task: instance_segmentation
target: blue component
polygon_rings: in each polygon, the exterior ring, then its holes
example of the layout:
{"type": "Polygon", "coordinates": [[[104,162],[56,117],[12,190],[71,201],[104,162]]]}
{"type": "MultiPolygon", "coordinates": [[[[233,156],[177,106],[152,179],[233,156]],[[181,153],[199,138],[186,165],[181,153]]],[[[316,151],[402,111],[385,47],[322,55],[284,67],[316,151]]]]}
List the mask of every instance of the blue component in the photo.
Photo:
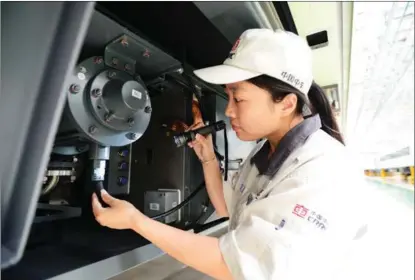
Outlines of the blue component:
{"type": "Polygon", "coordinates": [[[118,153],[120,157],[127,157],[129,154],[129,150],[127,148],[124,148],[120,149],[118,153]]]}
{"type": "Polygon", "coordinates": [[[118,169],[120,170],[124,170],[122,171],[127,170],[128,170],[128,163],[124,161],[120,162],[118,165],[118,169]]]}
{"type": "Polygon", "coordinates": [[[119,176],[117,179],[117,181],[118,185],[123,186],[127,184],[128,183],[128,179],[124,176],[119,176]]]}

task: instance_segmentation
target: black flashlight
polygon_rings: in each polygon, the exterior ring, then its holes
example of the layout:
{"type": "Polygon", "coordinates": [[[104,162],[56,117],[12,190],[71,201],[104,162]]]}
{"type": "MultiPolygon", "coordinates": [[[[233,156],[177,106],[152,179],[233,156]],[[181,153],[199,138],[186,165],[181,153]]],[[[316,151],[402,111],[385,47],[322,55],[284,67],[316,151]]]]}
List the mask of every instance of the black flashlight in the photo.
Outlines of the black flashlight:
{"type": "Polygon", "coordinates": [[[185,132],[180,134],[173,137],[175,143],[177,147],[180,147],[184,145],[189,142],[194,141],[197,134],[201,135],[206,136],[214,132],[219,131],[225,129],[226,125],[224,121],[219,121],[212,124],[202,127],[198,129],[185,132]]]}

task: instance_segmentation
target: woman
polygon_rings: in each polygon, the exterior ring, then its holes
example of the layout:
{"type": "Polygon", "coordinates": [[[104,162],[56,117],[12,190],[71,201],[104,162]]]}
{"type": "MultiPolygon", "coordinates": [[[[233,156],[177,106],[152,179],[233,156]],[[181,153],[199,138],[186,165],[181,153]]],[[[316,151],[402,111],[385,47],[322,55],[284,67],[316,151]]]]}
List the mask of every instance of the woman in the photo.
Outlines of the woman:
{"type": "Polygon", "coordinates": [[[116,199],[104,192],[103,199],[111,207],[103,209],[94,194],[93,199],[93,208],[97,221],[104,226],[117,229],[132,229],[181,262],[217,279],[305,279],[320,279],[331,276],[336,269],[337,260],[342,257],[360,226],[357,203],[352,210],[350,204],[358,178],[354,177],[341,136],[329,103],[322,89],[313,82],[312,71],[312,53],[305,40],[291,33],[264,29],[253,29],[245,31],[235,44],[223,65],[195,71],[196,76],[210,83],[225,85],[229,100],[226,112],[239,139],[247,141],[263,139],[247,158],[237,175],[232,178],[232,198],[226,202],[223,193],[223,183],[213,148],[211,137],[198,136],[189,146],[194,149],[202,164],[209,196],[219,216],[230,217],[228,233],[219,238],[196,235],[163,224],[146,217],[126,201],[116,199]],[[342,174],[347,167],[348,177],[342,174]]]}

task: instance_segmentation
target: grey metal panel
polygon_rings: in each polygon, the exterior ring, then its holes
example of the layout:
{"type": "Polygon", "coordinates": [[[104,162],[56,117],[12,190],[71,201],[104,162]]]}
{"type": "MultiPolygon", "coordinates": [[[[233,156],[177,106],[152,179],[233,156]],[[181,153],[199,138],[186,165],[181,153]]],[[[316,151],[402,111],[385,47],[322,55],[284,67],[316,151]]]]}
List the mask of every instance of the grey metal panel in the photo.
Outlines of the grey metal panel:
{"type": "Polygon", "coordinates": [[[249,2],[201,2],[193,2],[200,10],[218,29],[228,40],[232,45],[242,33],[247,29],[256,28],[282,29],[282,25],[279,20],[278,16],[271,2],[249,2]]]}
{"type": "MultiPolygon", "coordinates": [[[[148,279],[145,274],[151,275],[151,279],[161,279],[165,277],[158,278],[158,275],[165,273],[165,269],[172,271],[167,273],[175,273],[180,266],[169,258],[165,257],[165,253],[153,244],[147,245],[131,251],[72,271],[57,276],[49,279],[50,280],[101,280],[108,279],[119,280],[132,278],[123,278],[123,274],[135,275],[137,279],[148,279]]],[[[202,235],[218,237],[226,232],[228,225],[228,221],[227,221],[198,234],[202,235]]]]}
{"type": "Polygon", "coordinates": [[[65,100],[66,79],[73,68],[78,57],[94,6],[94,2],[2,2],[1,7],[1,86],[0,117],[1,169],[2,250],[2,269],[17,262],[22,255],[33,219],[42,181],[65,100]]]}

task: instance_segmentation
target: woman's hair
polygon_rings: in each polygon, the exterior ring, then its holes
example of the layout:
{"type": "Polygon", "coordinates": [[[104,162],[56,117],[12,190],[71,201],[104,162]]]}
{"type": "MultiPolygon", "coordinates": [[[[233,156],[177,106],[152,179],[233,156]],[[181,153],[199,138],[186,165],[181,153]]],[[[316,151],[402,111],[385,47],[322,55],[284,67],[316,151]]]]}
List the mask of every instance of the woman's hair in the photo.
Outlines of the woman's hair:
{"type": "Polygon", "coordinates": [[[295,88],[284,82],[266,75],[263,75],[247,80],[251,83],[270,92],[271,95],[274,102],[278,102],[282,101],[284,97],[291,93],[295,94],[297,98],[296,114],[302,115],[306,105],[310,109],[313,115],[319,114],[321,121],[323,130],[337,140],[344,144],[344,141],[335,118],[329,101],[326,95],[320,86],[313,82],[308,93],[308,101],[305,95],[295,88]]]}

